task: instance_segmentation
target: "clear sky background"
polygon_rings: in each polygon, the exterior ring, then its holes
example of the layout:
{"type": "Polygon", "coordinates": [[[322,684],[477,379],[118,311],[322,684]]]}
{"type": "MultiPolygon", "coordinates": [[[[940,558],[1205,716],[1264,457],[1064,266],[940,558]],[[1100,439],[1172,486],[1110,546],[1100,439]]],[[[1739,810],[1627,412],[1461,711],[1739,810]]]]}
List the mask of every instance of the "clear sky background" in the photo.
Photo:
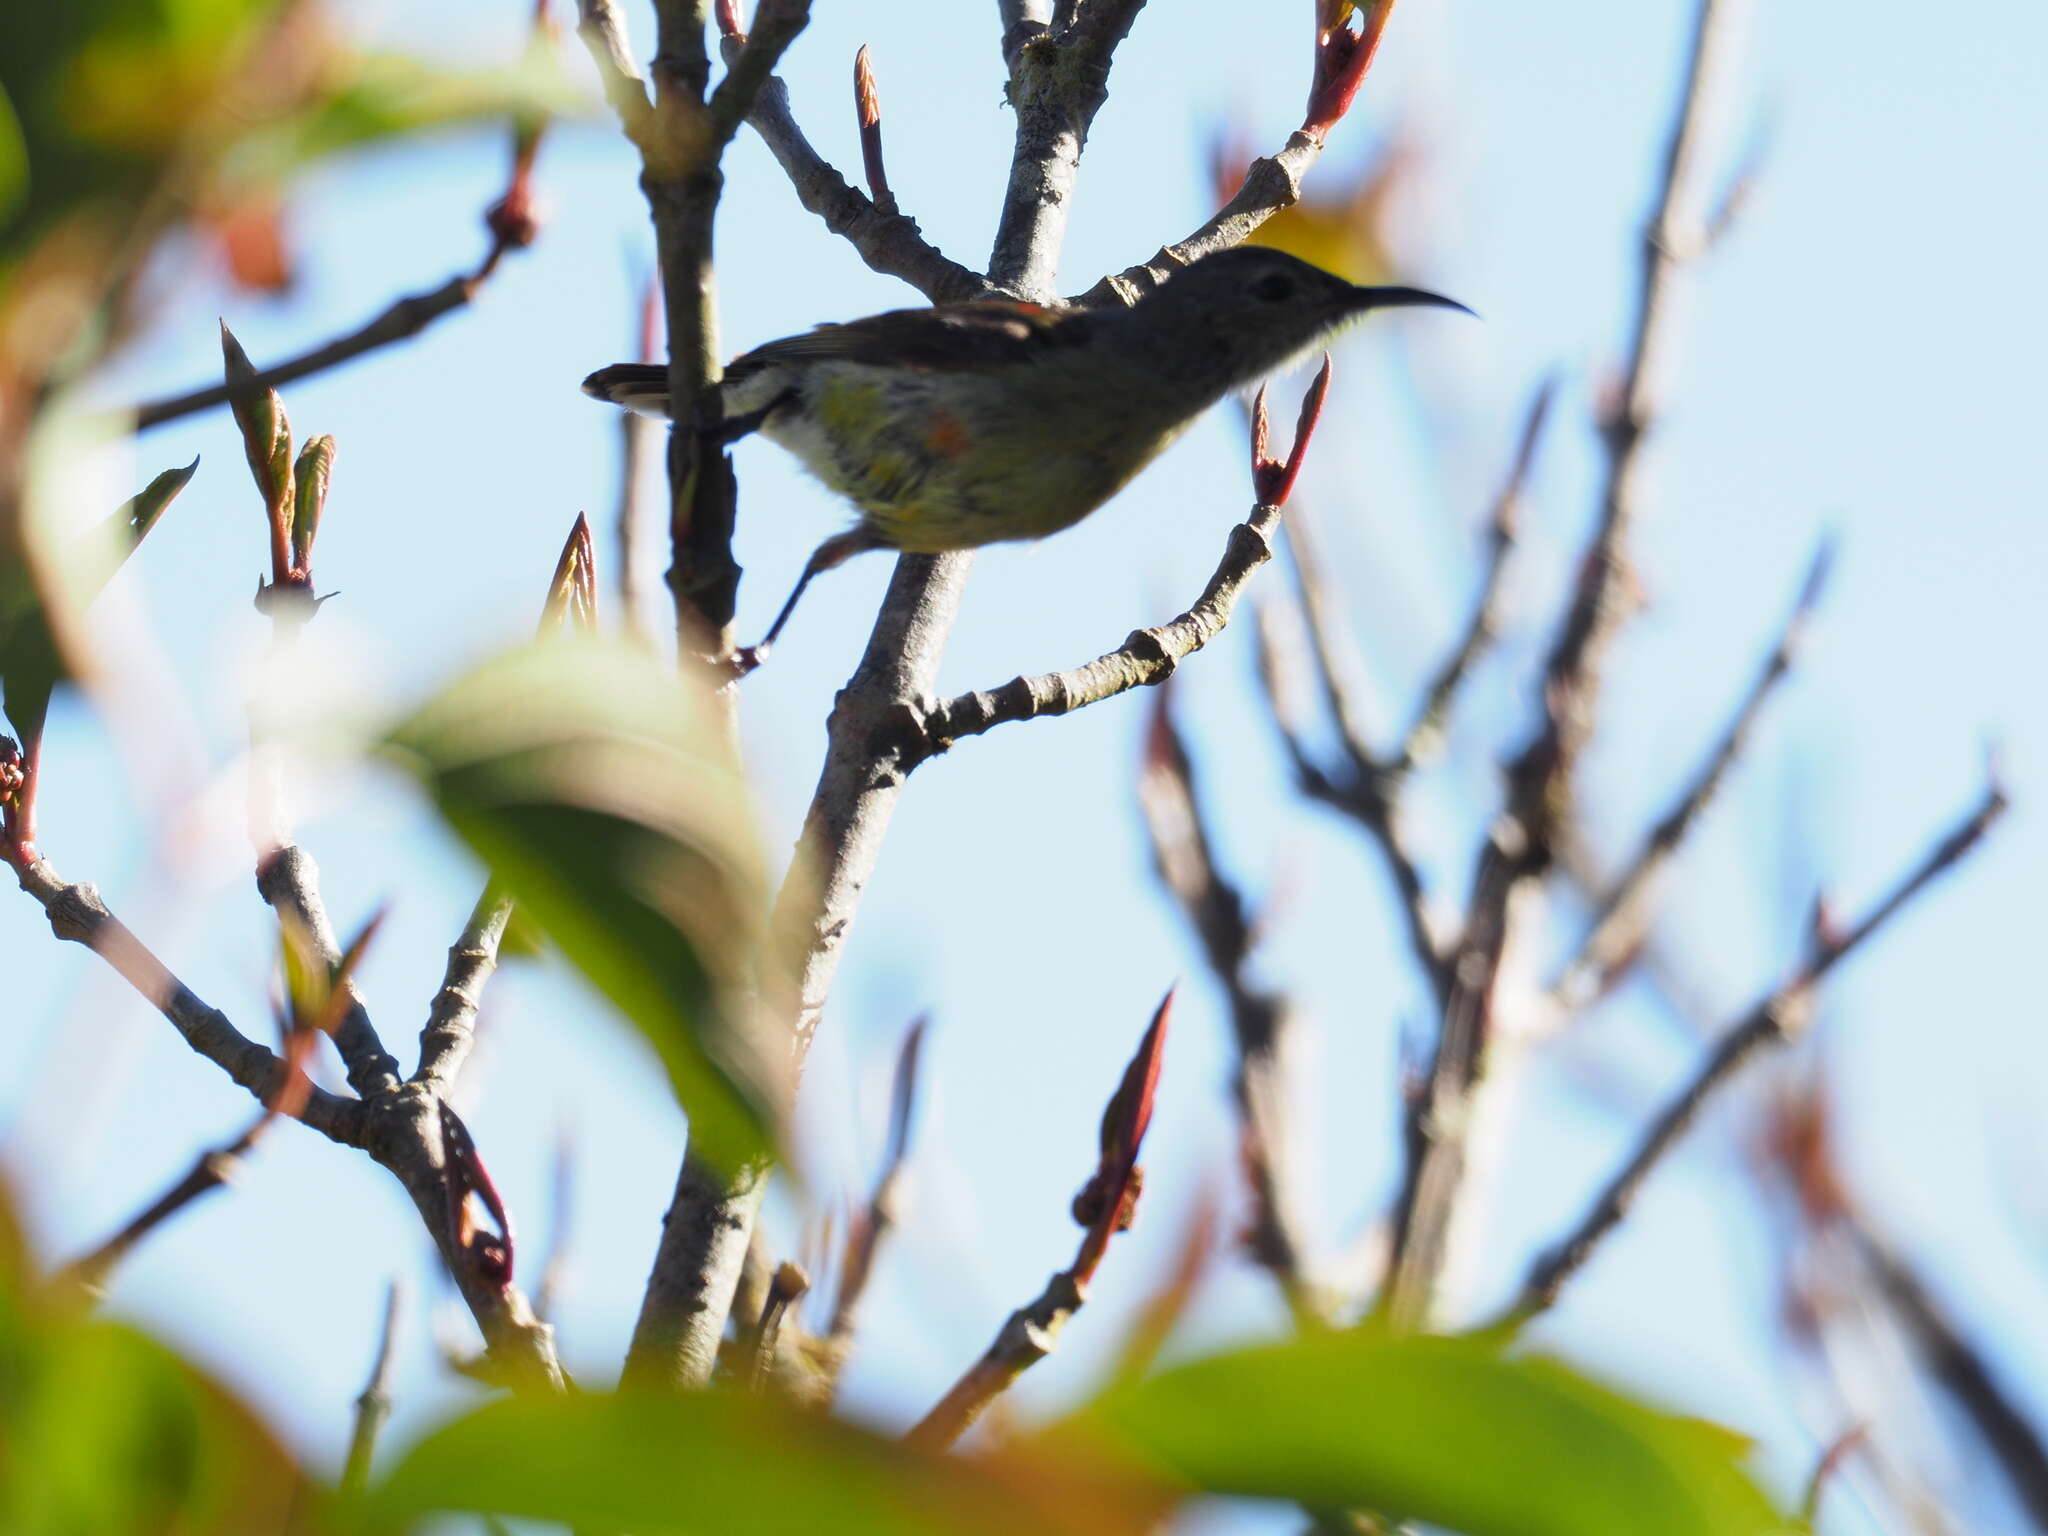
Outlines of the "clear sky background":
{"type": "MultiPolygon", "coordinates": [[[[1830,1081],[1858,1193],[2048,1421],[2043,1004],[2026,968],[2042,916],[2044,701],[2041,215],[2048,13],[2007,0],[1756,8],[1734,141],[1769,134],[1758,201],[1705,265],[1641,546],[1647,609],[1626,634],[1582,797],[1600,847],[1624,849],[1695,763],[1756,667],[1823,528],[1843,549],[1816,640],[1674,886],[1669,940],[1714,1012],[1732,1016],[1786,967],[1817,885],[1854,911],[1977,796],[1986,740],[2002,742],[2018,808],[1990,845],[1830,985],[1810,1067],[1830,1081]]],[[[1087,1311],[1015,1397],[1039,1415],[1087,1390],[1131,1310],[1158,1285],[1201,1189],[1235,1190],[1226,1019],[1179,918],[1155,887],[1133,800],[1145,699],[1127,697],[1065,720],[1004,727],[917,774],[867,895],[805,1085],[804,1132],[821,1189],[871,1179],[895,1038],[917,1013],[933,1015],[909,1228],[885,1251],[847,1399],[885,1425],[919,1415],[1074,1247],[1066,1203],[1088,1170],[1100,1108],[1161,990],[1184,976],[1140,1227],[1114,1248],[1087,1311]]],[[[1344,178],[1403,123],[1425,158],[1399,226],[1408,273],[1486,317],[1403,316],[1349,338],[1303,497],[1348,598],[1383,720],[1401,720],[1470,601],[1483,514],[1534,381],[1560,367],[1566,382],[1532,490],[1506,645],[1474,682],[1417,830],[1436,887],[1455,902],[1598,482],[1590,406],[1615,366],[1692,4],[1407,3],[1319,177],[1344,178]]],[[[306,716],[366,728],[530,627],[563,533],[588,508],[609,562],[617,425],[575,388],[589,368],[627,355],[651,243],[628,149],[597,116],[551,134],[539,163],[548,224],[466,311],[411,344],[285,391],[294,428],[340,438],[318,581],[342,594],[312,630],[306,716]]],[[[264,628],[249,605],[262,527],[229,418],[217,411],[153,433],[97,465],[111,506],[158,469],[204,455],[202,471],[102,606],[117,674],[107,714],[60,706],[48,747],[43,845],[67,878],[89,879],[203,997],[260,1032],[273,934],[248,876],[239,749],[264,628]]],[[[317,1457],[338,1463],[389,1275],[411,1286],[395,1442],[461,1398],[435,1347],[474,1341],[397,1186],[361,1159],[289,1126],[267,1141],[241,1186],[186,1215],[124,1266],[111,1299],[231,1377],[317,1457]]],[[[1300,1086],[1318,1229],[1335,1257],[1382,1213],[1396,1173],[1397,1064],[1427,1018],[1375,858],[1344,826],[1294,801],[1252,690],[1248,625],[1187,666],[1180,699],[1233,876],[1280,907],[1262,968],[1307,1011],[1300,1086]]],[[[463,1110],[538,1262],[558,1130],[575,1146],[574,1280],[558,1316],[570,1368],[601,1384],[621,1358],[683,1139],[653,1062],[561,966],[519,964],[494,982],[463,1110]]],[[[248,1116],[247,1101],[84,953],[58,949],[25,901],[0,905],[3,1154],[43,1249],[61,1256],[97,1240],[248,1116]]],[[[1774,1267],[1765,1215],[1733,1179],[1749,1121],[1712,1116],[1543,1330],[1544,1341],[1618,1380],[1761,1436],[1768,1476],[1793,1490],[1837,1424],[1807,1422],[1799,1380],[1776,1364],[1774,1267]]],[[[164,323],[104,380],[110,402],[212,378],[218,313],[260,362],[298,350],[474,263],[507,151],[497,130],[332,164],[292,202],[301,282],[281,303],[235,293],[208,271],[165,270],[164,323]]],[[[1270,151],[1300,118],[1311,8],[1158,0],[1139,16],[1085,160],[1062,276],[1069,293],[1185,234],[1211,209],[1207,144],[1223,124],[1270,151]]],[[[1095,520],[1047,544],[982,556],[941,679],[949,691],[1081,660],[1185,606],[1251,500],[1238,414],[1221,409],[1095,520]]],[[[993,6],[913,0],[885,8],[822,3],[783,72],[818,148],[853,172],[850,61],[873,46],[897,196],[949,255],[985,259],[1009,151],[993,6]]],[[[1495,1294],[1576,1211],[1698,1048],[1646,992],[1627,992],[1527,1084],[1476,1296],[1495,1294]]],[[[362,980],[387,1041],[405,1057],[480,876],[392,775],[309,767],[299,821],[340,927],[394,904],[362,980]]],[[[912,301],[804,214],[757,141],[742,135],[720,228],[726,349],[912,301]]],[[[815,776],[831,694],[856,659],[889,566],[875,555],[824,580],[742,706],[769,847],[787,847],[815,776]]],[[[759,630],[840,510],[769,444],[742,445],[742,631],[759,630]]],[[[480,66],[517,52],[524,6],[344,7],[365,37],[480,66]]],[[[1281,1320],[1261,1278],[1226,1262],[1203,1291],[1187,1347],[1258,1334],[1281,1320]]],[[[1874,1531],[1852,1491],[1830,1503],[1829,1532],[1874,1531]]],[[[1967,1527],[2021,1529],[1990,1495],[1967,1527]]],[[[800,1212],[771,1218],[792,1249],[800,1212]]]]}

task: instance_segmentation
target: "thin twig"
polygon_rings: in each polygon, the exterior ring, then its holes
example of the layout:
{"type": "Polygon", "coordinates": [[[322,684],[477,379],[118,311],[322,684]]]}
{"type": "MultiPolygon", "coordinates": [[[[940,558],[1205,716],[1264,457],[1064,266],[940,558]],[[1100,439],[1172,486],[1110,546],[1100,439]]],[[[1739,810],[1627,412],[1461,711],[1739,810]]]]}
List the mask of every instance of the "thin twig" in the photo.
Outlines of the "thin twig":
{"type": "Polygon", "coordinates": [[[568,1129],[558,1129],[550,1186],[549,1245],[533,1295],[533,1310],[540,1321],[551,1323],[568,1274],[570,1248],[574,1222],[574,1165],[573,1146],[568,1129]]]}
{"type": "Polygon", "coordinates": [[[1433,757],[1440,748],[1455,700],[1477,663],[1498,638],[1509,559],[1517,538],[1520,507],[1557,388],[1554,374],[1540,385],[1530,403],[1514,458],[1489,517],[1486,566],[1478,597],[1460,639],[1433,678],[1395,759],[1396,771],[1405,771],[1433,757]]]}
{"type": "Polygon", "coordinates": [[[1532,1266],[1518,1300],[1502,1322],[1515,1327],[1553,1306],[1563,1288],[1625,1217],[1649,1175],[1699,1117],[1703,1108],[1753,1057],[1802,1033],[1811,1014],[1815,990],[1822,979],[1867,942],[1937,878],[1976,848],[2009,806],[2004,789],[1994,779],[1976,808],[1929,849],[1926,855],[1848,931],[1819,930],[1810,953],[1794,974],[1725,1030],[1695,1076],[1652,1121],[1627,1160],[1600,1193],[1571,1233],[1532,1266]]]}
{"type": "Polygon", "coordinates": [[[1493,825],[1475,873],[1433,1063],[1406,1119],[1404,1177],[1395,1203],[1392,1267],[1382,1306],[1397,1326],[1426,1325],[1448,1251],[1454,1213],[1463,1186],[1477,1094],[1491,1038],[1495,990],[1521,893],[1550,871],[1567,814],[1574,769],[1594,731],[1607,658],[1630,610],[1629,545],[1641,506],[1646,470],[1643,448],[1661,412],[1676,356],[1684,254],[1695,248],[1705,194],[1702,167],[1732,81],[1728,58],[1740,0],[1700,0],[1688,74],[1677,111],[1654,213],[1646,230],[1630,365],[1606,429],[1608,460],[1600,514],[1574,599],[1551,649],[1540,694],[1544,724],[1509,768],[1506,809],[1493,825]]]}
{"type": "MultiPolygon", "coordinates": [[[[1284,599],[1270,599],[1258,625],[1261,690],[1302,794],[1356,821],[1378,845],[1392,882],[1413,955],[1435,998],[1447,997],[1450,983],[1446,957],[1450,949],[1418,860],[1409,842],[1402,810],[1399,779],[1369,756],[1363,763],[1347,732],[1338,727],[1346,746],[1344,766],[1335,772],[1325,769],[1309,750],[1299,707],[1304,667],[1283,635],[1283,622],[1291,609],[1284,599]]],[[[1288,626],[1295,632],[1309,627],[1324,699],[1334,702],[1331,662],[1299,606],[1291,610],[1303,622],[1288,626]]],[[[1292,543],[1299,574],[1303,544],[1292,543]]]]}
{"type": "Polygon", "coordinates": [[[744,1377],[748,1390],[759,1393],[766,1390],[772,1377],[782,1328],[791,1308],[810,1288],[809,1277],[801,1265],[785,1261],[775,1269],[761,1315],[753,1332],[744,1377]]]}
{"type": "Polygon", "coordinates": [[[1133,632],[1119,647],[1086,664],[1055,673],[1018,677],[996,689],[968,693],[933,703],[921,722],[930,755],[946,750],[959,739],[985,732],[1005,722],[1061,715],[1137,688],[1163,683],[1186,657],[1203,647],[1225,628],[1250,577],[1273,556],[1273,537],[1298,477],[1327,396],[1332,370],[1328,357],[1304,395],[1293,446],[1284,462],[1267,459],[1264,431],[1265,392],[1259,394],[1259,429],[1253,441],[1253,475],[1260,499],[1245,522],[1232,528],[1222,558],[1196,602],[1176,618],[1158,626],[1133,632]]]}
{"type": "Polygon", "coordinates": [[[884,205],[860,192],[814,149],[793,118],[786,85],[777,77],[764,82],[748,120],[782,168],[803,207],[821,219],[829,231],[845,239],[871,270],[905,281],[934,303],[981,298],[995,290],[985,277],[949,259],[923,237],[915,220],[898,211],[892,199],[884,205]]]}
{"type": "Polygon", "coordinates": [[[810,0],[761,0],[742,47],[724,50],[728,69],[708,101],[710,119],[719,144],[728,143],[751,112],[755,101],[785,51],[809,22],[810,0]]]}
{"type": "Polygon", "coordinates": [[[378,1344],[368,1381],[356,1401],[356,1412],[341,1487],[345,1494],[358,1495],[367,1487],[377,1438],[392,1411],[391,1384],[395,1367],[394,1343],[401,1303],[401,1287],[395,1279],[389,1284],[378,1344]]]}
{"type": "Polygon", "coordinates": [[[2001,1382],[1982,1351],[1967,1339],[1947,1310],[1904,1259],[1859,1222],[1855,1231],[1857,1247],[1875,1275],[1880,1292],[1923,1358],[1930,1373],[1974,1425],[2036,1529],[2048,1529],[2048,1444],[2012,1393],[2001,1382]]]}
{"type": "MultiPolygon", "coordinates": [[[[350,360],[414,336],[443,317],[470,304],[491,264],[487,262],[484,268],[452,278],[437,288],[399,298],[360,328],[259,372],[241,388],[249,394],[321,373],[350,360]]],[[[135,430],[142,431],[230,401],[237,393],[225,385],[212,385],[141,405],[134,410],[135,430]]]]}
{"type": "Polygon", "coordinates": [[[211,1191],[232,1182],[244,1160],[278,1117],[296,1118],[302,1110],[312,1089],[303,1067],[314,1035],[304,1029],[287,1041],[286,1074],[278,1092],[246,1130],[232,1142],[201,1154],[187,1174],[106,1241],[62,1270],[64,1282],[96,1300],[104,1296],[110,1275],[123,1259],[151,1233],[211,1191]]]}
{"type": "Polygon", "coordinates": [[[954,1443],[1023,1372],[1053,1352],[1062,1328],[1081,1307],[1113,1235],[1131,1224],[1143,1179],[1136,1161],[1150,1120],[1173,998],[1170,991],[1159,1007],[1104,1114],[1097,1172],[1075,1201],[1075,1214],[1088,1228],[1072,1265],[1053,1276],[1039,1297],[1010,1316],[986,1351],[904,1439],[911,1445],[938,1451],[954,1443]]]}
{"type": "Polygon", "coordinates": [[[1822,597],[1833,557],[1833,541],[1823,541],[1809,566],[1796,601],[1764,665],[1692,781],[1652,828],[1600,903],[1586,937],[1551,987],[1551,998],[1560,1017],[1569,1017],[1604,994],[1640,951],[1654,919],[1653,893],[1658,880],[1719,790],[1750,738],[1766,704],[1791,671],[1802,641],[1822,597]]]}
{"type": "MultiPolygon", "coordinates": [[[[310,958],[328,975],[336,974],[344,961],[341,948],[319,892],[317,865],[301,847],[288,843],[275,849],[258,865],[256,877],[259,892],[296,937],[308,945],[310,958]]],[[[348,1001],[332,1036],[347,1068],[349,1085],[365,1100],[397,1087],[400,1069],[395,1058],[384,1048],[353,979],[342,978],[348,1001]]]]}
{"type": "Polygon", "coordinates": [[[578,32],[597,68],[606,95],[627,134],[638,145],[646,134],[653,110],[646,84],[633,58],[623,18],[614,0],[578,0],[578,32]]]}
{"type": "Polygon", "coordinates": [[[1285,1048],[1295,1013],[1288,999],[1252,979],[1256,932],[1242,893],[1217,868],[1213,844],[1197,792],[1192,760],[1172,718],[1170,689],[1162,689],[1155,707],[1138,795],[1159,876],[1199,936],[1205,958],[1226,997],[1237,1051],[1232,1089],[1239,1120],[1240,1158],[1252,1199],[1252,1214],[1243,1240],[1250,1257],[1271,1275],[1294,1317],[1303,1325],[1323,1321],[1327,1310],[1307,1267],[1293,1196],[1293,1145],[1287,1131],[1285,1048]]]}
{"type": "Polygon", "coordinates": [[[865,1210],[848,1231],[833,1312],[825,1339],[826,1355],[834,1385],[857,1336],[860,1306],[872,1276],[875,1259],[882,1243],[900,1219],[905,1172],[916,1101],[923,1042],[930,1020],[921,1017],[906,1032],[898,1053],[892,1084],[889,1130],[883,1163],[865,1210]]]}
{"type": "Polygon", "coordinates": [[[481,895],[455,944],[451,946],[443,977],[420,1035],[419,1063],[410,1081],[440,1093],[455,1081],[473,1046],[475,1024],[484,985],[496,969],[500,945],[515,903],[493,883],[481,895]]]}
{"type": "MultiPolygon", "coordinates": [[[[267,1105],[283,1091],[289,1073],[286,1061],[243,1034],[220,1012],[202,1002],[109,910],[91,884],[65,884],[45,859],[16,870],[20,886],[46,910],[55,937],[89,947],[167,1018],[194,1051],[221,1068],[230,1079],[267,1105]]],[[[360,1104],[314,1087],[297,1118],[331,1140],[360,1146],[365,1127],[360,1104]]]]}
{"type": "Polygon", "coordinates": [[[492,238],[486,254],[476,269],[458,274],[436,288],[401,297],[359,328],[288,360],[228,384],[209,386],[141,405],[133,412],[137,432],[222,404],[248,399],[277,386],[320,373],[360,356],[413,337],[447,315],[468,306],[508,252],[530,244],[538,230],[532,211],[530,178],[539,135],[531,126],[515,126],[515,150],[512,169],[505,192],[487,208],[485,221],[492,238]]]}
{"type": "Polygon", "coordinates": [[[1253,160],[1237,193],[1206,222],[1182,240],[1164,246],[1147,261],[1107,276],[1070,302],[1087,307],[1132,304],[1202,257],[1242,243],[1270,218],[1299,202],[1304,180],[1323,152],[1323,142],[1297,130],[1278,153],[1253,160]]]}

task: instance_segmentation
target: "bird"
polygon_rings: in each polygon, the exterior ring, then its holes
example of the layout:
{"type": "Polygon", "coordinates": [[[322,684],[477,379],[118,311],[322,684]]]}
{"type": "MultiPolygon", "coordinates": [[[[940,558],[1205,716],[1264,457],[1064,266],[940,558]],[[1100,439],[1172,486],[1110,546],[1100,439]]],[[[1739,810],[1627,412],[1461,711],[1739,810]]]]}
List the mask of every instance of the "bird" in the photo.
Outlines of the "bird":
{"type": "MultiPolygon", "coordinates": [[[[1473,312],[1442,295],[1406,286],[1359,286],[1275,248],[1240,245],[1196,259],[1127,307],[1048,306],[994,298],[886,312],[769,342],[734,359],[717,385],[717,417],[702,429],[723,444],[757,431],[791,453],[825,485],[854,504],[856,522],[816,547],[764,640],[737,657],[741,672],[761,663],[814,577],[869,549],[934,555],[1003,541],[1039,539],[1068,528],[1107,502],[1214,403],[1316,351],[1331,335],[1376,310],[1417,305],[1473,312]]],[[[598,369],[581,386],[592,397],[654,416],[669,416],[669,372],[661,365],[627,363],[598,369]]]]}

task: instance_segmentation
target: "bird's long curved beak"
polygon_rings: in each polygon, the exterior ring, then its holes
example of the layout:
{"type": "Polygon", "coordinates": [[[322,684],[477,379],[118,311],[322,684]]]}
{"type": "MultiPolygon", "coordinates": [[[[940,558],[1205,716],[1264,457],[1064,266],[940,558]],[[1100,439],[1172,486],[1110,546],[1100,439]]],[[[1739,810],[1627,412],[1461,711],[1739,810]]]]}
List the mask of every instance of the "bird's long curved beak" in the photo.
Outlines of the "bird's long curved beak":
{"type": "Polygon", "coordinates": [[[1427,291],[1405,286],[1357,286],[1352,291],[1353,304],[1358,313],[1380,308],[1425,306],[1452,309],[1477,318],[1476,312],[1455,300],[1427,291]]]}

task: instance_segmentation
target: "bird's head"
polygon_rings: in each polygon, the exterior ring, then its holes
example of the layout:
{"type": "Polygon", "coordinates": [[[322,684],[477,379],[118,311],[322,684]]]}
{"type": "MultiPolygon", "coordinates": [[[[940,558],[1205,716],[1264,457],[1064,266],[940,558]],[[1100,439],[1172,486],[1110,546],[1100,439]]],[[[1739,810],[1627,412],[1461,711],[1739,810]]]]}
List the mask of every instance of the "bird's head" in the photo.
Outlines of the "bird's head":
{"type": "Polygon", "coordinates": [[[1223,390],[1249,383],[1279,369],[1317,347],[1334,332],[1376,309],[1430,305],[1471,313],[1463,304],[1416,288],[1359,286],[1281,251],[1265,247],[1241,246],[1198,259],[1132,308],[1131,319],[1162,363],[1211,377],[1223,390]]]}

